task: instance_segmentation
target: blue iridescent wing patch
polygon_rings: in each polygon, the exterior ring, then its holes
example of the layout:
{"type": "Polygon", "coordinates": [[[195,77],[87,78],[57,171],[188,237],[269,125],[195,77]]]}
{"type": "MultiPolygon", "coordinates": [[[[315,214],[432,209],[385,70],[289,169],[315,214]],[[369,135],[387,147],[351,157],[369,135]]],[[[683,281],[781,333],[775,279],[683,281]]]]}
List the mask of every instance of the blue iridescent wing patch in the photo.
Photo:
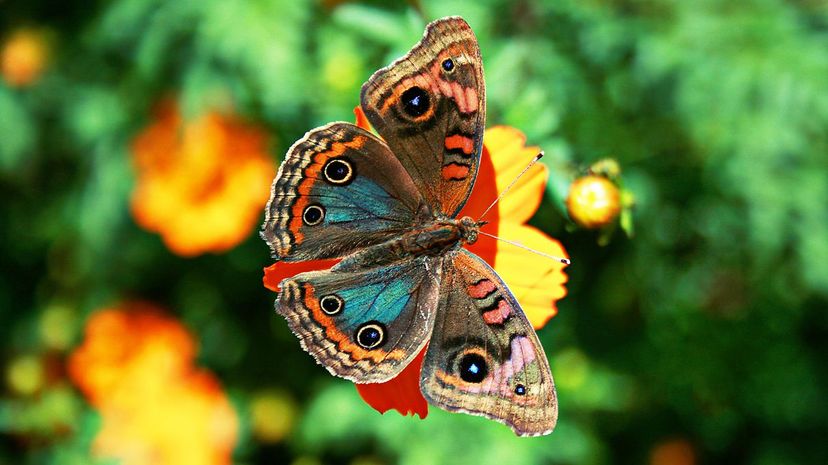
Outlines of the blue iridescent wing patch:
{"type": "Polygon", "coordinates": [[[290,327],[300,338],[303,347],[333,374],[359,382],[383,382],[397,375],[424,347],[432,330],[439,293],[441,258],[422,257],[389,265],[352,272],[322,271],[303,273],[282,282],[277,311],[286,318],[290,327]]]}

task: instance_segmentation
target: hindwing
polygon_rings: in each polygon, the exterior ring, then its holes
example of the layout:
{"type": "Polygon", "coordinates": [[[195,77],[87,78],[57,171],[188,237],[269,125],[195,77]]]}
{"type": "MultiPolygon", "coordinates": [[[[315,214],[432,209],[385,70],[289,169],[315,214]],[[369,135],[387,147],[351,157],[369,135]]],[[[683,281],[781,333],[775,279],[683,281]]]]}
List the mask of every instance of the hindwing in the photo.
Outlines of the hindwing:
{"type": "Polygon", "coordinates": [[[546,356],[534,330],[513,295],[493,269],[481,259],[464,248],[445,258],[439,310],[424,362],[421,377],[421,390],[430,403],[450,411],[458,411],[484,416],[508,424],[518,435],[531,436],[547,434],[554,428],[557,418],[557,401],[553,379],[546,356]]]}

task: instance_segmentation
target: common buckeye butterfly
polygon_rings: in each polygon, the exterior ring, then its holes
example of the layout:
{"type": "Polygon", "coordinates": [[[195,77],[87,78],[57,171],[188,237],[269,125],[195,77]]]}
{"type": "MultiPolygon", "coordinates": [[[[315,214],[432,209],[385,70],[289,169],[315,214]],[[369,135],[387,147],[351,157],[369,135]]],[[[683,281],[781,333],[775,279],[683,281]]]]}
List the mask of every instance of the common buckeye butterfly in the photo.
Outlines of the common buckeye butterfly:
{"type": "Polygon", "coordinates": [[[281,282],[276,308],[299,338],[304,349],[333,374],[360,383],[384,382],[396,376],[428,345],[421,372],[420,389],[430,403],[444,409],[484,416],[506,423],[520,436],[549,434],[557,420],[557,399],[548,361],[532,327],[512,293],[488,263],[461,246],[476,242],[482,222],[457,216],[470,194],[480,162],[485,124],[485,88],[479,46],[470,26],[461,17],[447,17],[428,24],[423,39],[405,56],[377,72],[362,86],[361,107],[381,138],[348,122],[336,122],[310,131],[289,149],[273,183],[262,233],[276,259],[290,262],[335,258],[342,259],[328,270],[302,273],[281,282]]]}

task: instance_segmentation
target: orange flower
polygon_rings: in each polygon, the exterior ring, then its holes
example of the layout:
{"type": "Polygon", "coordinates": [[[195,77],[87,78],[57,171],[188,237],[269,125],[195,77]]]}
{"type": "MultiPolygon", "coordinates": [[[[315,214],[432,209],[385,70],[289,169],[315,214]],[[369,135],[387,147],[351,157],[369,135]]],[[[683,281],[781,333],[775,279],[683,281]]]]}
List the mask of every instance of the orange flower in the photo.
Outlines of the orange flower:
{"type": "Polygon", "coordinates": [[[683,439],[672,439],[657,445],[651,450],[649,461],[650,465],[695,465],[696,461],[696,454],[692,444],[683,439]]]}
{"type": "Polygon", "coordinates": [[[136,303],[97,312],[87,322],[84,343],[70,355],[67,373],[101,415],[102,425],[93,443],[93,453],[98,457],[118,460],[122,465],[169,464],[186,465],[229,464],[238,433],[238,419],[216,378],[210,373],[193,366],[196,350],[194,339],[179,322],[162,315],[158,309],[149,305],[136,303]]]}
{"type": "MultiPolygon", "coordinates": [[[[481,235],[476,243],[467,247],[493,266],[520,302],[531,323],[539,329],[557,313],[555,302],[566,295],[565,283],[568,278],[563,271],[563,264],[489,237],[481,235]]],[[[502,190],[506,188],[539,151],[538,147],[525,146],[525,135],[513,128],[498,125],[485,131],[484,147],[477,179],[468,201],[458,216],[478,218],[502,190]]],[[[548,170],[543,164],[535,164],[485,218],[489,223],[483,231],[549,254],[566,258],[567,254],[560,243],[526,223],[540,206],[548,178],[548,170]]],[[[419,376],[425,350],[395,378],[385,383],[357,384],[358,392],[367,403],[382,413],[393,408],[404,415],[416,414],[425,419],[429,407],[419,391],[419,376]]],[[[280,280],[299,272],[325,268],[318,262],[307,262],[302,264],[277,264],[265,269],[265,286],[275,291],[280,280]]],[[[358,126],[369,128],[361,108],[355,109],[358,126]]]]}
{"type": "Polygon", "coordinates": [[[210,113],[192,121],[183,121],[175,102],[165,102],[158,108],[156,120],[135,139],[132,149],[137,181],[132,198],[132,213],[137,223],[145,229],[159,233],[169,249],[182,256],[193,256],[207,252],[220,252],[232,248],[248,237],[255,227],[268,196],[270,183],[275,173],[275,166],[267,151],[267,136],[262,129],[242,123],[233,116],[210,113]]]}
{"type": "Polygon", "coordinates": [[[20,29],[7,38],[0,51],[0,73],[9,85],[19,87],[30,85],[39,78],[45,68],[48,57],[48,48],[44,34],[40,31],[28,29],[20,29]]]}
{"type": "MultiPolygon", "coordinates": [[[[565,284],[567,279],[561,263],[482,235],[479,240],[468,248],[492,265],[514,294],[532,324],[539,329],[557,313],[556,301],[566,296],[565,284]]],[[[564,258],[569,257],[562,245],[536,228],[526,224],[540,206],[549,176],[547,167],[539,163],[532,167],[486,217],[490,224],[484,227],[484,231],[545,253],[564,258]]],[[[540,151],[538,146],[525,146],[526,136],[514,127],[496,126],[486,130],[480,169],[475,185],[468,202],[460,214],[478,218],[499,193],[503,191],[540,151]]]]}

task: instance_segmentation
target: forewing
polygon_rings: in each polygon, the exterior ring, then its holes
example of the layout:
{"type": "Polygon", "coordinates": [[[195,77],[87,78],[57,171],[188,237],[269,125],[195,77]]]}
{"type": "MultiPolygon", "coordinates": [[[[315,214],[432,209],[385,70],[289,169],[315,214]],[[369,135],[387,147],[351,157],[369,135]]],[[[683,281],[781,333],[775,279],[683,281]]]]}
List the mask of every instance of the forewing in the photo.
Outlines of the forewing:
{"type": "Polygon", "coordinates": [[[423,38],[409,53],[385,68],[379,70],[362,86],[361,105],[369,121],[385,140],[411,176],[433,211],[455,216],[466,201],[475,180],[482,148],[482,141],[485,124],[485,89],[481,57],[477,41],[469,25],[460,17],[449,17],[435,21],[428,25],[423,38]]]}
{"type": "Polygon", "coordinates": [[[424,200],[406,171],[384,142],[369,132],[349,123],[337,122],[310,131],[290,148],[273,183],[261,234],[271,248],[274,258],[289,261],[303,261],[312,259],[341,257],[359,248],[378,243],[394,237],[414,225],[416,217],[421,208],[427,208],[424,200]]]}

